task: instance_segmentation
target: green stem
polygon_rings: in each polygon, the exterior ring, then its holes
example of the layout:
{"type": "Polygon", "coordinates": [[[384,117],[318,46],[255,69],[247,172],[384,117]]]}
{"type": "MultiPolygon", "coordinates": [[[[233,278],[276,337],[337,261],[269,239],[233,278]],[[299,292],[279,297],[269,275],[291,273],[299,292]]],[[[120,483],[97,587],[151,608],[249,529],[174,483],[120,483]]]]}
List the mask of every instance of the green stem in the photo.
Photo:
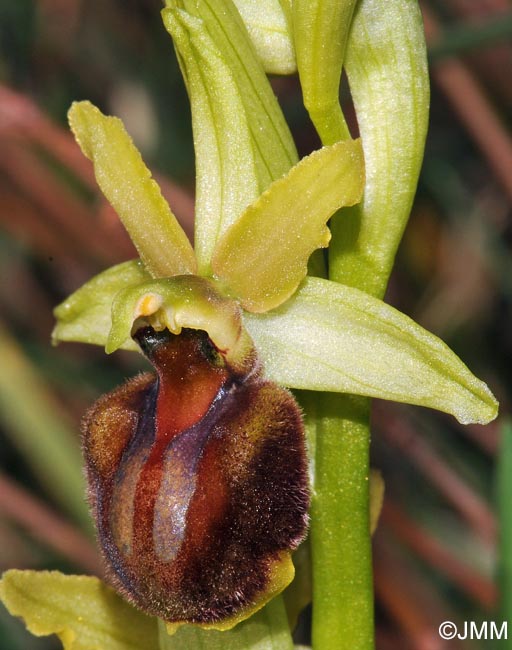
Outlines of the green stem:
{"type": "Polygon", "coordinates": [[[321,650],[369,650],[374,647],[373,636],[373,587],[369,520],[369,400],[352,396],[323,394],[320,399],[316,441],[314,490],[311,507],[311,529],[313,584],[313,648],[321,650]]]}

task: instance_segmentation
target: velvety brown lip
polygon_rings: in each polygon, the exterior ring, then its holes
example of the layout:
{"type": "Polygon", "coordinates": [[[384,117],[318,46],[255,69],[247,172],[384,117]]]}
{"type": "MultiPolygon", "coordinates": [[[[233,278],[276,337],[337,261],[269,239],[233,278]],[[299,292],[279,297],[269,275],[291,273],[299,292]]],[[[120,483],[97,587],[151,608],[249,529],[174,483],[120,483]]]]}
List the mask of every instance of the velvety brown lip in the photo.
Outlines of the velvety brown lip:
{"type": "Polygon", "coordinates": [[[303,427],[298,407],[289,392],[261,378],[256,357],[243,374],[234,373],[203,331],[185,330],[177,336],[145,327],[134,336],[157,371],[157,376],[133,381],[104,397],[91,409],[84,423],[84,445],[92,503],[100,539],[113,583],[127,598],[146,611],[169,621],[216,622],[262,600],[271,587],[272,573],[283,551],[294,550],[305,534],[309,501],[303,427]]]}

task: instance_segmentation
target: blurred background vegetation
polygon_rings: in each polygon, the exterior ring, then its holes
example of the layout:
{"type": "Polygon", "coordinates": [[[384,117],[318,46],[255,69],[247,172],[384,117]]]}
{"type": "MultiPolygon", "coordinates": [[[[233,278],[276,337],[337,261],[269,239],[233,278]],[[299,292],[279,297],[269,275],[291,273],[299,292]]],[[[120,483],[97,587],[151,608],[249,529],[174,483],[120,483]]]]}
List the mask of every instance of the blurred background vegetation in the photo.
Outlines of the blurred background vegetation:
{"type": "MultiPolygon", "coordinates": [[[[101,349],[71,343],[51,348],[52,308],[93,274],[135,255],[132,246],[110,207],[97,192],[90,166],[67,131],[66,112],[72,100],[89,98],[103,110],[122,117],[187,231],[191,232],[193,209],[193,154],[188,103],[170,40],[159,19],[160,0],[0,0],[0,568],[36,568],[101,574],[84,498],[79,446],[80,416],[96,397],[136,373],[141,362],[135,355],[117,353],[107,358],[101,349]]],[[[386,483],[385,505],[375,541],[375,565],[378,650],[426,650],[512,646],[512,641],[441,643],[436,628],[443,620],[509,620],[509,637],[512,630],[512,489],[512,437],[506,422],[512,378],[512,82],[512,4],[510,0],[426,0],[422,2],[431,62],[432,88],[431,128],[417,198],[388,293],[388,300],[448,342],[476,374],[487,381],[502,403],[500,420],[487,427],[463,427],[444,415],[382,402],[374,406],[373,465],[381,470],[386,483]]],[[[319,145],[302,105],[296,78],[272,79],[302,155],[319,145]]],[[[0,608],[0,649],[5,650],[46,650],[59,647],[54,639],[34,639],[0,608]]],[[[357,128],[346,89],[342,94],[354,132],[357,128]]]]}

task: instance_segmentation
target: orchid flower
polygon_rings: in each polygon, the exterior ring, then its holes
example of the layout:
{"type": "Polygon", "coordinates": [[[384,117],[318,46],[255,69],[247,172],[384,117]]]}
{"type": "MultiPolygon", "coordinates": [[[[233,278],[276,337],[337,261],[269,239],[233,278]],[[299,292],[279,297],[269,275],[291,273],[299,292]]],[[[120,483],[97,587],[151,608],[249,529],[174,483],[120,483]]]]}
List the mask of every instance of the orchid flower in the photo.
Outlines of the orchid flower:
{"type": "MultiPolygon", "coordinates": [[[[438,409],[456,417],[462,423],[487,423],[497,415],[497,403],[490,391],[441,340],[380,299],[412,199],[425,132],[427,91],[409,112],[418,112],[413,134],[404,127],[403,143],[382,153],[379,135],[401,138],[386,126],[377,133],[373,120],[382,119],[368,98],[370,73],[360,67],[363,47],[379,47],[382,30],[371,43],[364,40],[375,13],[372,0],[364,1],[352,22],[354,3],[346,2],[332,22],[333,3],[263,2],[269,23],[280,25],[268,43],[272,29],[251,18],[251,3],[223,0],[167,2],[162,19],[174,42],[191,101],[197,173],[194,250],[119,118],[106,116],[86,100],[72,105],[69,122],[83,153],[92,161],[98,185],[122,221],[141,257],[105,270],[82,286],[55,310],[54,342],[77,341],[104,346],[108,354],[120,349],[143,352],[156,367],[157,377],[144,373],[98,401],[84,421],[84,444],[91,503],[111,581],[124,597],[145,613],[132,614],[137,634],[155,615],[167,623],[167,632],[195,636],[197,627],[227,630],[266,606],[247,626],[273,608],[275,620],[283,621],[282,603],[274,597],[291,582],[294,570],[289,556],[305,536],[309,495],[306,450],[301,412],[288,389],[381,398],[438,409]],[[325,145],[301,161],[263,69],[290,73],[295,66],[295,49],[307,106],[325,145]],[[336,96],[347,39],[347,64],[363,139],[350,139],[336,96]],[[308,50],[308,40],[335,29],[339,22],[345,28],[335,41],[340,70],[327,70],[325,56],[308,50]],[[336,239],[330,254],[337,281],[307,274],[312,253],[330,245],[331,229],[336,239]],[[362,255],[337,255],[350,240],[355,214],[360,218],[362,255]],[[402,185],[391,199],[394,171],[382,173],[385,164],[395,165],[402,185]],[[321,21],[311,19],[318,4],[325,10],[321,21]]],[[[93,604],[103,586],[47,573],[40,588],[49,592],[51,583],[68,595],[88,593],[93,604]]],[[[32,579],[15,574],[2,582],[0,593],[15,614],[23,613],[22,594],[32,579]]],[[[404,11],[397,0],[376,12],[394,14],[381,23],[388,31],[399,13],[399,35],[418,27],[417,9],[404,11]]],[[[65,643],[85,632],[67,622],[59,630],[65,643]]],[[[56,624],[32,625],[35,634],[59,629],[56,624]]],[[[119,601],[120,619],[129,621],[128,605],[119,601]]],[[[157,645],[156,628],[147,634],[149,649],[157,645]]],[[[420,63],[424,52],[415,45],[414,55],[420,63]]],[[[290,636],[274,647],[290,648],[290,636]]],[[[176,647],[160,637],[161,648],[176,647]]],[[[45,594],[58,607],[56,596],[45,594]]]]}

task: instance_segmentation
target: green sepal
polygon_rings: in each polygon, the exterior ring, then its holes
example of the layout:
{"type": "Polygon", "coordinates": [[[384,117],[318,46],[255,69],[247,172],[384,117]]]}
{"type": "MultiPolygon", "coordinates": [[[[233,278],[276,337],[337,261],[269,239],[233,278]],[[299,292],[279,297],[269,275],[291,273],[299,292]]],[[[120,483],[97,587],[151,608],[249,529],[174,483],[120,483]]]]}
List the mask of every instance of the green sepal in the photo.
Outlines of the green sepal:
{"type": "Polygon", "coordinates": [[[293,0],[293,24],[297,64],[305,106],[324,145],[328,145],[350,136],[339,101],[339,89],[344,56],[353,12],[357,0],[293,0]]]}
{"type": "Polygon", "coordinates": [[[289,5],[285,2],[278,0],[233,0],[243,20],[260,61],[267,74],[280,74],[285,75],[294,73],[296,69],[295,53],[291,28],[292,17],[289,5]]]}
{"type": "MultiPolygon", "coordinates": [[[[149,281],[151,277],[140,260],[132,260],[112,267],[92,278],[54,309],[54,313],[57,323],[52,334],[52,342],[56,344],[62,341],[73,341],[105,346],[112,324],[112,305],[115,295],[122,289],[149,281]]],[[[121,347],[130,350],[138,350],[137,346],[131,339],[127,339],[121,347]]]]}
{"type": "Polygon", "coordinates": [[[128,232],[146,267],[153,277],[162,277],[195,272],[196,262],[193,249],[186,235],[170,209],[160,190],[119,118],[104,115],[88,101],[73,102],[68,114],[70,126],[83,153],[93,162],[96,179],[102,191],[116,211],[128,232]]]}
{"type": "Polygon", "coordinates": [[[62,642],[64,650],[146,650],[158,650],[158,636],[157,619],[147,616],[131,606],[98,578],[89,576],[67,576],[55,571],[26,571],[10,570],[4,574],[0,583],[0,598],[10,613],[23,619],[29,631],[36,636],[57,635],[62,642]]]}
{"type": "Polygon", "coordinates": [[[415,0],[361,0],[354,14],[345,57],[345,65],[364,149],[366,168],[366,184],[362,203],[331,220],[332,239],[329,251],[329,266],[331,279],[365,290],[379,297],[383,296],[401,237],[409,216],[420,170],[428,124],[429,102],[429,84],[425,41],[420,10],[415,0]]]}
{"type": "Polygon", "coordinates": [[[289,387],[355,394],[420,405],[451,413],[462,423],[487,423],[497,416],[497,402],[487,386],[473,375],[463,363],[441,340],[389,305],[359,290],[317,278],[307,278],[294,297],[277,309],[265,314],[244,314],[244,322],[264,363],[268,378],[289,387]]]}
{"type": "Polygon", "coordinates": [[[208,275],[211,255],[217,240],[242,212],[272,181],[286,173],[297,160],[297,155],[291,135],[238,11],[231,0],[211,0],[204,2],[167,0],[167,7],[162,13],[164,24],[174,40],[190,97],[197,167],[195,239],[195,246],[200,275],[208,275]]]}
{"type": "Polygon", "coordinates": [[[218,279],[225,284],[229,293],[239,299],[243,307],[249,311],[260,312],[274,308],[290,297],[306,274],[308,260],[313,251],[328,244],[331,234],[325,224],[338,207],[355,204],[360,199],[364,183],[364,164],[360,140],[347,140],[319,150],[304,158],[282,178],[274,182],[243,214],[218,243],[212,259],[212,269],[218,279]]]}

